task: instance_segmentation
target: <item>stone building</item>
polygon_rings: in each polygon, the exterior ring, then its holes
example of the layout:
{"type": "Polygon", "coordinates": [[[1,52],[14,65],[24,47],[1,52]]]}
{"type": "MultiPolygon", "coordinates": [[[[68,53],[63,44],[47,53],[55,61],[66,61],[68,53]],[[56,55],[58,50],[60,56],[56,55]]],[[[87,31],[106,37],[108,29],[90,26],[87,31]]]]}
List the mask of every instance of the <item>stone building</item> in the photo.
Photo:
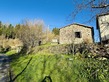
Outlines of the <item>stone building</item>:
{"type": "Polygon", "coordinates": [[[100,42],[107,43],[109,42],[109,13],[104,13],[106,14],[97,15],[97,20],[96,18],[97,22],[97,29],[99,30],[100,42]]]}
{"type": "Polygon", "coordinates": [[[70,25],[69,25],[62,28],[60,28],[60,36],[59,43],[62,44],[70,44],[71,43],[78,44],[86,42],[87,43],[93,43],[94,39],[94,34],[93,27],[87,26],[80,24],[75,23],[70,25]]]}

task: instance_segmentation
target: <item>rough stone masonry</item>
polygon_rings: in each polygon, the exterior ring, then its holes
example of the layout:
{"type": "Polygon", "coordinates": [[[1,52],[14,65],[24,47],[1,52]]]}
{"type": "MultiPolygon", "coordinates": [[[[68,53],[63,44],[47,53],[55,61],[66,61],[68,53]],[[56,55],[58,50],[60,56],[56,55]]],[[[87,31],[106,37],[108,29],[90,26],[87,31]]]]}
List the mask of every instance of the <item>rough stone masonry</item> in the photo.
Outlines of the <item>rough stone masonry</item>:
{"type": "Polygon", "coordinates": [[[60,29],[60,42],[59,40],[60,44],[72,44],[70,43],[78,44],[85,43],[83,42],[89,43],[93,43],[94,39],[94,34],[93,27],[88,26],[80,24],[75,23],[64,27],[60,29]]]}

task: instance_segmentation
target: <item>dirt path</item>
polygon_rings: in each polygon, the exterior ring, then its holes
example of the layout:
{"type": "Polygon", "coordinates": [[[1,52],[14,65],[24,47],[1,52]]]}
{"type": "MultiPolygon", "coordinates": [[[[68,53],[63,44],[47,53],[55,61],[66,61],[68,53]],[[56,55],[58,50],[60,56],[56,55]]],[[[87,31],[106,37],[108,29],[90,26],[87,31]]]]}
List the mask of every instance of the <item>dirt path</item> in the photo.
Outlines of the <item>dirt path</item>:
{"type": "Polygon", "coordinates": [[[2,54],[0,54],[0,82],[7,82],[9,80],[8,76],[9,64],[9,59],[6,55],[2,54]]]}

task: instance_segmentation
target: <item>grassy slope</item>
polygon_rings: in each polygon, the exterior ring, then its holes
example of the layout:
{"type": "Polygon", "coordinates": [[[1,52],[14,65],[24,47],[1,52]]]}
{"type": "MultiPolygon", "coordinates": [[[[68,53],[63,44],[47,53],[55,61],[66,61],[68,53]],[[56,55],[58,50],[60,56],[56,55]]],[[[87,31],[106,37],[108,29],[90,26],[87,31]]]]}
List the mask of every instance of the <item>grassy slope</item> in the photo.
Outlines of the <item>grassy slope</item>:
{"type": "Polygon", "coordinates": [[[26,65],[26,64],[31,57],[33,57],[32,61],[31,62],[28,66],[26,70],[16,79],[16,82],[41,82],[45,76],[51,76],[51,77],[53,81],[54,82],[69,82],[77,80],[77,78],[77,77],[81,79],[78,79],[79,80],[77,81],[82,80],[85,82],[86,79],[83,77],[79,76],[79,72],[82,72],[78,69],[81,69],[82,62],[77,60],[73,61],[73,57],[72,59],[71,57],[69,61],[69,56],[65,56],[61,55],[59,56],[50,54],[44,55],[46,54],[37,54],[39,55],[34,55],[36,56],[32,55],[27,57],[28,56],[22,57],[21,57],[18,59],[12,62],[14,63],[11,64],[13,71],[14,69],[14,74],[16,75],[21,72],[21,71],[26,65]]]}
{"type": "MultiPolygon", "coordinates": [[[[22,74],[21,73],[15,81],[16,82],[42,82],[42,81],[45,77],[46,76],[50,76],[53,82],[108,82],[109,80],[109,60],[104,60],[104,61],[91,58],[84,58],[84,54],[68,55],[62,55],[60,54],[56,55],[49,53],[46,52],[48,51],[43,51],[36,53],[37,54],[22,56],[20,57],[16,56],[13,59],[11,63],[11,66],[14,76],[13,78],[17,75],[24,69],[31,57],[33,58],[30,63],[22,74]]],[[[10,57],[14,52],[15,54],[15,51],[11,51],[7,53],[10,57]]],[[[44,44],[43,46],[39,46],[42,47],[46,47],[44,44]]],[[[49,46],[48,44],[47,46],[49,46]]],[[[48,80],[47,82],[49,82],[48,80]]]]}
{"type": "Polygon", "coordinates": [[[108,76],[109,75],[108,72],[104,72],[107,70],[109,70],[109,69],[105,68],[104,67],[108,66],[109,64],[108,64],[105,66],[104,66],[103,62],[105,61],[100,61],[87,59],[82,58],[81,55],[73,56],[60,55],[56,55],[44,53],[39,53],[35,55],[24,56],[19,58],[12,61],[11,65],[13,72],[15,76],[23,70],[23,69],[26,65],[30,58],[33,57],[32,61],[30,63],[27,68],[16,80],[16,82],[41,82],[44,78],[46,76],[50,76],[53,82],[90,82],[107,82],[109,81],[108,76]],[[103,65],[101,68],[101,64],[103,64],[103,65]]]}

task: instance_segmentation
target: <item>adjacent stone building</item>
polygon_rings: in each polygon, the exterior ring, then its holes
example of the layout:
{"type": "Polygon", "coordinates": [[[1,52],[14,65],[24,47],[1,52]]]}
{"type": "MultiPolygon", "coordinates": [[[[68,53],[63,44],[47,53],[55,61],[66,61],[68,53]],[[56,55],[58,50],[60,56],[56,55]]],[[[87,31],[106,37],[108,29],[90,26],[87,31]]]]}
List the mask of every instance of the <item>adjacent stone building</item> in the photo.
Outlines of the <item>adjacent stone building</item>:
{"type": "Polygon", "coordinates": [[[97,15],[97,29],[99,30],[100,42],[107,43],[109,42],[109,13],[104,13],[106,14],[97,15]]]}
{"type": "Polygon", "coordinates": [[[59,40],[60,44],[70,44],[71,43],[78,44],[86,42],[87,43],[93,43],[94,39],[92,38],[94,38],[94,34],[93,27],[88,26],[80,24],[75,23],[70,25],[69,25],[62,28],[60,28],[60,39],[59,40]]]}

